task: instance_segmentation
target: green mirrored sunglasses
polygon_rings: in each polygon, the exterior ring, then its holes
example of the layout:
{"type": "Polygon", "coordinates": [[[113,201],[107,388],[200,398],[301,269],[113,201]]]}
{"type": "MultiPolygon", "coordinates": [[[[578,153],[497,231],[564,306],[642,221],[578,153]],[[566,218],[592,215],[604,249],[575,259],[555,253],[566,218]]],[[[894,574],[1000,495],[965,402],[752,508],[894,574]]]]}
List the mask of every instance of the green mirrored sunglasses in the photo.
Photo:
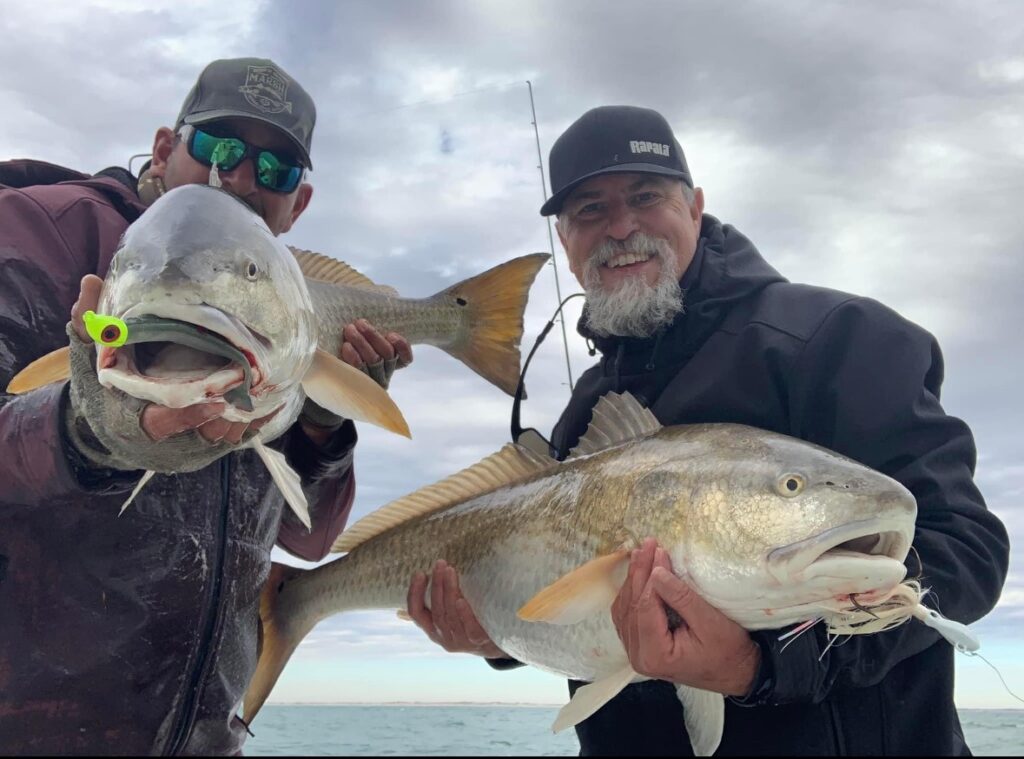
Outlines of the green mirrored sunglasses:
{"type": "Polygon", "coordinates": [[[188,152],[193,159],[207,166],[217,165],[219,171],[232,172],[247,158],[251,157],[254,163],[256,181],[260,186],[275,192],[290,193],[296,190],[303,178],[303,167],[281,158],[273,152],[247,143],[237,138],[217,136],[197,128],[185,126],[180,134],[187,142],[188,152]]]}

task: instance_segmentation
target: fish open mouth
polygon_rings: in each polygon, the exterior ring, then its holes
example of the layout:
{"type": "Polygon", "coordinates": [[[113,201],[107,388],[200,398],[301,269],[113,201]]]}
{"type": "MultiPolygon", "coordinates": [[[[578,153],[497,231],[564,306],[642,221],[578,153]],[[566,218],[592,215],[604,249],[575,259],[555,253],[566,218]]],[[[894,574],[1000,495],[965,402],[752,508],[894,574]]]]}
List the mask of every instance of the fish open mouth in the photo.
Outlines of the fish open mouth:
{"type": "Polygon", "coordinates": [[[886,576],[896,572],[895,563],[902,567],[912,540],[912,527],[896,519],[872,519],[852,523],[831,529],[810,538],[776,549],[768,555],[768,569],[781,582],[790,582],[797,574],[806,579],[817,577],[855,580],[876,574],[886,576]]]}
{"type": "Polygon", "coordinates": [[[129,360],[139,374],[150,378],[183,381],[203,378],[237,364],[229,358],[178,343],[167,341],[156,341],[124,346],[122,350],[129,353],[129,360]]]}
{"type": "Polygon", "coordinates": [[[246,410],[252,410],[250,393],[258,389],[264,378],[260,356],[268,351],[269,342],[235,318],[215,308],[204,305],[165,304],[154,307],[136,306],[125,312],[122,318],[139,326],[130,328],[130,334],[148,333],[153,339],[131,342],[119,348],[102,347],[98,356],[99,379],[104,384],[115,387],[137,398],[177,408],[222,397],[246,410]]]}

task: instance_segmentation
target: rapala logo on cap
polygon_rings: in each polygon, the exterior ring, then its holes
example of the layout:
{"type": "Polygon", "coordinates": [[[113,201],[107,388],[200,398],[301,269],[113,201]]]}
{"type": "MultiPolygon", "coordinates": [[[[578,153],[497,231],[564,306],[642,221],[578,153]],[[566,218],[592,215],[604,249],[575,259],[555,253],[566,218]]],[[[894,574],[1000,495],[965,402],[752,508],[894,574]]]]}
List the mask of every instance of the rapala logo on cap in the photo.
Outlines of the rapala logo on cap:
{"type": "Polygon", "coordinates": [[[283,111],[292,112],[292,103],[286,100],[289,81],[277,69],[271,66],[248,66],[246,83],[239,90],[251,105],[267,113],[275,114],[283,111]]]}
{"type": "Polygon", "coordinates": [[[631,152],[635,154],[652,153],[662,156],[667,157],[669,156],[670,145],[666,144],[656,143],[648,141],[638,141],[634,140],[629,143],[631,152]]]}

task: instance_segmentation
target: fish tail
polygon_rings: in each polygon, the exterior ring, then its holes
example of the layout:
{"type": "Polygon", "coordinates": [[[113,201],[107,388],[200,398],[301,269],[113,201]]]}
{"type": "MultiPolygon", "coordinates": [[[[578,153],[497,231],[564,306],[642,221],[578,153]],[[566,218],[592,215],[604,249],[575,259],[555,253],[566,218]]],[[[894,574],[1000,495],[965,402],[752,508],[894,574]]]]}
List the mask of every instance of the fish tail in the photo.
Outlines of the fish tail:
{"type": "Polygon", "coordinates": [[[545,253],[537,253],[516,258],[451,287],[434,297],[456,301],[466,312],[464,323],[467,328],[460,331],[459,336],[453,343],[440,347],[483,377],[510,395],[514,394],[518,383],[520,368],[519,344],[523,333],[523,316],[530,288],[539,270],[551,256],[545,253]]]}
{"type": "Polygon", "coordinates": [[[273,562],[270,573],[261,593],[257,667],[244,697],[243,720],[249,725],[266,700],[295,649],[315,624],[316,620],[305,621],[285,612],[291,587],[293,583],[308,572],[305,570],[273,562]]]}

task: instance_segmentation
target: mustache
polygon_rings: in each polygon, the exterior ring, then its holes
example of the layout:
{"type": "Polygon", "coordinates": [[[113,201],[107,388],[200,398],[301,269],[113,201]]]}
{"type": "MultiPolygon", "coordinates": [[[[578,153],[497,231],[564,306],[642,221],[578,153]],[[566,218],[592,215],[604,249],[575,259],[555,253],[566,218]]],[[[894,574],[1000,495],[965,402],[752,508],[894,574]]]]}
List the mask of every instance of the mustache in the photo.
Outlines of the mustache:
{"type": "Polygon", "coordinates": [[[623,241],[607,238],[594,248],[587,262],[588,268],[596,268],[607,263],[620,254],[627,253],[646,255],[652,258],[656,256],[667,257],[671,252],[670,245],[666,239],[640,232],[636,232],[623,241]]]}

